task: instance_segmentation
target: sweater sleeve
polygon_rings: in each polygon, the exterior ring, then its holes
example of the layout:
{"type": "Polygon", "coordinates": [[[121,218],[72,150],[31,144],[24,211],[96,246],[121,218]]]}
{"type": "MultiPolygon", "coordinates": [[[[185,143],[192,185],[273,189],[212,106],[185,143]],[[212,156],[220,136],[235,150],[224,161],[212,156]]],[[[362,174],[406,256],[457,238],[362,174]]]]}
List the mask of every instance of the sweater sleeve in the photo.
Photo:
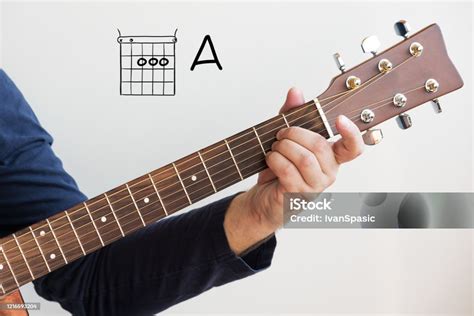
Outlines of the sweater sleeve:
{"type": "MultiPolygon", "coordinates": [[[[233,197],[231,196],[183,214],[164,219],[50,273],[34,282],[36,291],[46,299],[59,302],[61,306],[75,315],[151,315],[210,289],[254,274],[265,269],[270,265],[277,240],[272,236],[257,247],[241,257],[236,256],[229,247],[223,226],[224,216],[233,197]]],[[[4,236],[86,200],[74,180],[64,169],[60,160],[51,149],[53,139],[42,127],[25,99],[5,73],[0,69],[0,236],[4,236]]]]}

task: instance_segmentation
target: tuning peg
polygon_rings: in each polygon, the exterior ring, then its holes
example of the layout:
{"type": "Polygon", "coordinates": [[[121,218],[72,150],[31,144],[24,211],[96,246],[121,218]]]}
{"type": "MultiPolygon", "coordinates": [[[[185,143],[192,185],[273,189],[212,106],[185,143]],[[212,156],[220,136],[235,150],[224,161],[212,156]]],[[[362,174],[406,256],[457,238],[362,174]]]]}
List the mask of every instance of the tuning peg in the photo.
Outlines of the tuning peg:
{"type": "Polygon", "coordinates": [[[410,32],[411,28],[407,21],[405,20],[400,20],[394,24],[395,33],[400,36],[405,37],[403,38],[408,38],[408,35],[406,35],[410,32]]]}
{"type": "Polygon", "coordinates": [[[363,140],[366,145],[375,145],[379,143],[380,143],[383,138],[383,134],[381,129],[369,129],[363,135],[363,140]]]}
{"type": "Polygon", "coordinates": [[[400,128],[405,130],[411,127],[412,127],[412,121],[410,116],[406,113],[401,113],[397,118],[397,122],[400,128]]]}
{"type": "Polygon", "coordinates": [[[337,53],[333,54],[334,59],[339,70],[343,73],[345,72],[346,67],[344,62],[340,54],[341,53],[337,53]]]}
{"type": "Polygon", "coordinates": [[[442,108],[440,104],[439,99],[433,99],[432,102],[433,107],[436,113],[440,113],[442,112],[442,108]]]}
{"type": "Polygon", "coordinates": [[[365,53],[370,53],[374,56],[376,55],[378,50],[380,46],[380,42],[377,36],[373,35],[363,39],[361,45],[362,51],[365,53]]]}

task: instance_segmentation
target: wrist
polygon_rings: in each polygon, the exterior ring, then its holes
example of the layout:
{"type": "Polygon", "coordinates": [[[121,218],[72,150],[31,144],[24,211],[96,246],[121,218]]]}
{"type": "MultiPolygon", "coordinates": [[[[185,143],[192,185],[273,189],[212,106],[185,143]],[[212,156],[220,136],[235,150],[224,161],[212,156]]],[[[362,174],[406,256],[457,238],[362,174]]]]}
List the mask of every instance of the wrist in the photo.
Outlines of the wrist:
{"type": "Polygon", "coordinates": [[[224,220],[224,230],[231,250],[237,255],[239,255],[246,250],[274,233],[277,228],[270,225],[263,219],[255,209],[253,198],[249,192],[244,192],[235,196],[228,208],[224,220]]]}

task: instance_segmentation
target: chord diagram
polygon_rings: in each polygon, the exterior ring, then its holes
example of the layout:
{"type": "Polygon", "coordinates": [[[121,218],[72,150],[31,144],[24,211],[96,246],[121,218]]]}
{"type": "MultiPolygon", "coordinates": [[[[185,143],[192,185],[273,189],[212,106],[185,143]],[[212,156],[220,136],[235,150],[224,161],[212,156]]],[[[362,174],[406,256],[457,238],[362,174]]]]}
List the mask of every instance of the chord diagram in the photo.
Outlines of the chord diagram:
{"type": "Polygon", "coordinates": [[[175,95],[176,85],[175,77],[176,63],[175,58],[176,30],[174,35],[166,36],[122,36],[119,30],[119,36],[117,40],[120,45],[120,95],[127,95],[164,96],[171,96],[175,95]]]}

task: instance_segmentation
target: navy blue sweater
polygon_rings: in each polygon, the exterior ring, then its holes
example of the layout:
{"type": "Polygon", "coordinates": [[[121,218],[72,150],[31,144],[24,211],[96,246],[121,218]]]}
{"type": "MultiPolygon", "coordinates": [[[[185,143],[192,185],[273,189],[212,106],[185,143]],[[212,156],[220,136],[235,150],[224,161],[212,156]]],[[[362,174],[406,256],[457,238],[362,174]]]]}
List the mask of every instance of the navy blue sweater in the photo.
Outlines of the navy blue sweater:
{"type": "MultiPolygon", "coordinates": [[[[187,213],[162,220],[34,281],[36,291],[44,298],[59,302],[63,308],[76,315],[148,315],[156,313],[214,287],[251,275],[268,267],[271,263],[276,241],[274,235],[258,247],[241,257],[236,256],[229,247],[223,227],[224,216],[232,197],[228,197],[187,213]]],[[[0,68],[0,236],[7,235],[86,200],[86,196],[81,193],[72,177],[63,169],[61,161],[51,149],[53,139],[42,127],[25,99],[5,73],[0,68]]]]}

